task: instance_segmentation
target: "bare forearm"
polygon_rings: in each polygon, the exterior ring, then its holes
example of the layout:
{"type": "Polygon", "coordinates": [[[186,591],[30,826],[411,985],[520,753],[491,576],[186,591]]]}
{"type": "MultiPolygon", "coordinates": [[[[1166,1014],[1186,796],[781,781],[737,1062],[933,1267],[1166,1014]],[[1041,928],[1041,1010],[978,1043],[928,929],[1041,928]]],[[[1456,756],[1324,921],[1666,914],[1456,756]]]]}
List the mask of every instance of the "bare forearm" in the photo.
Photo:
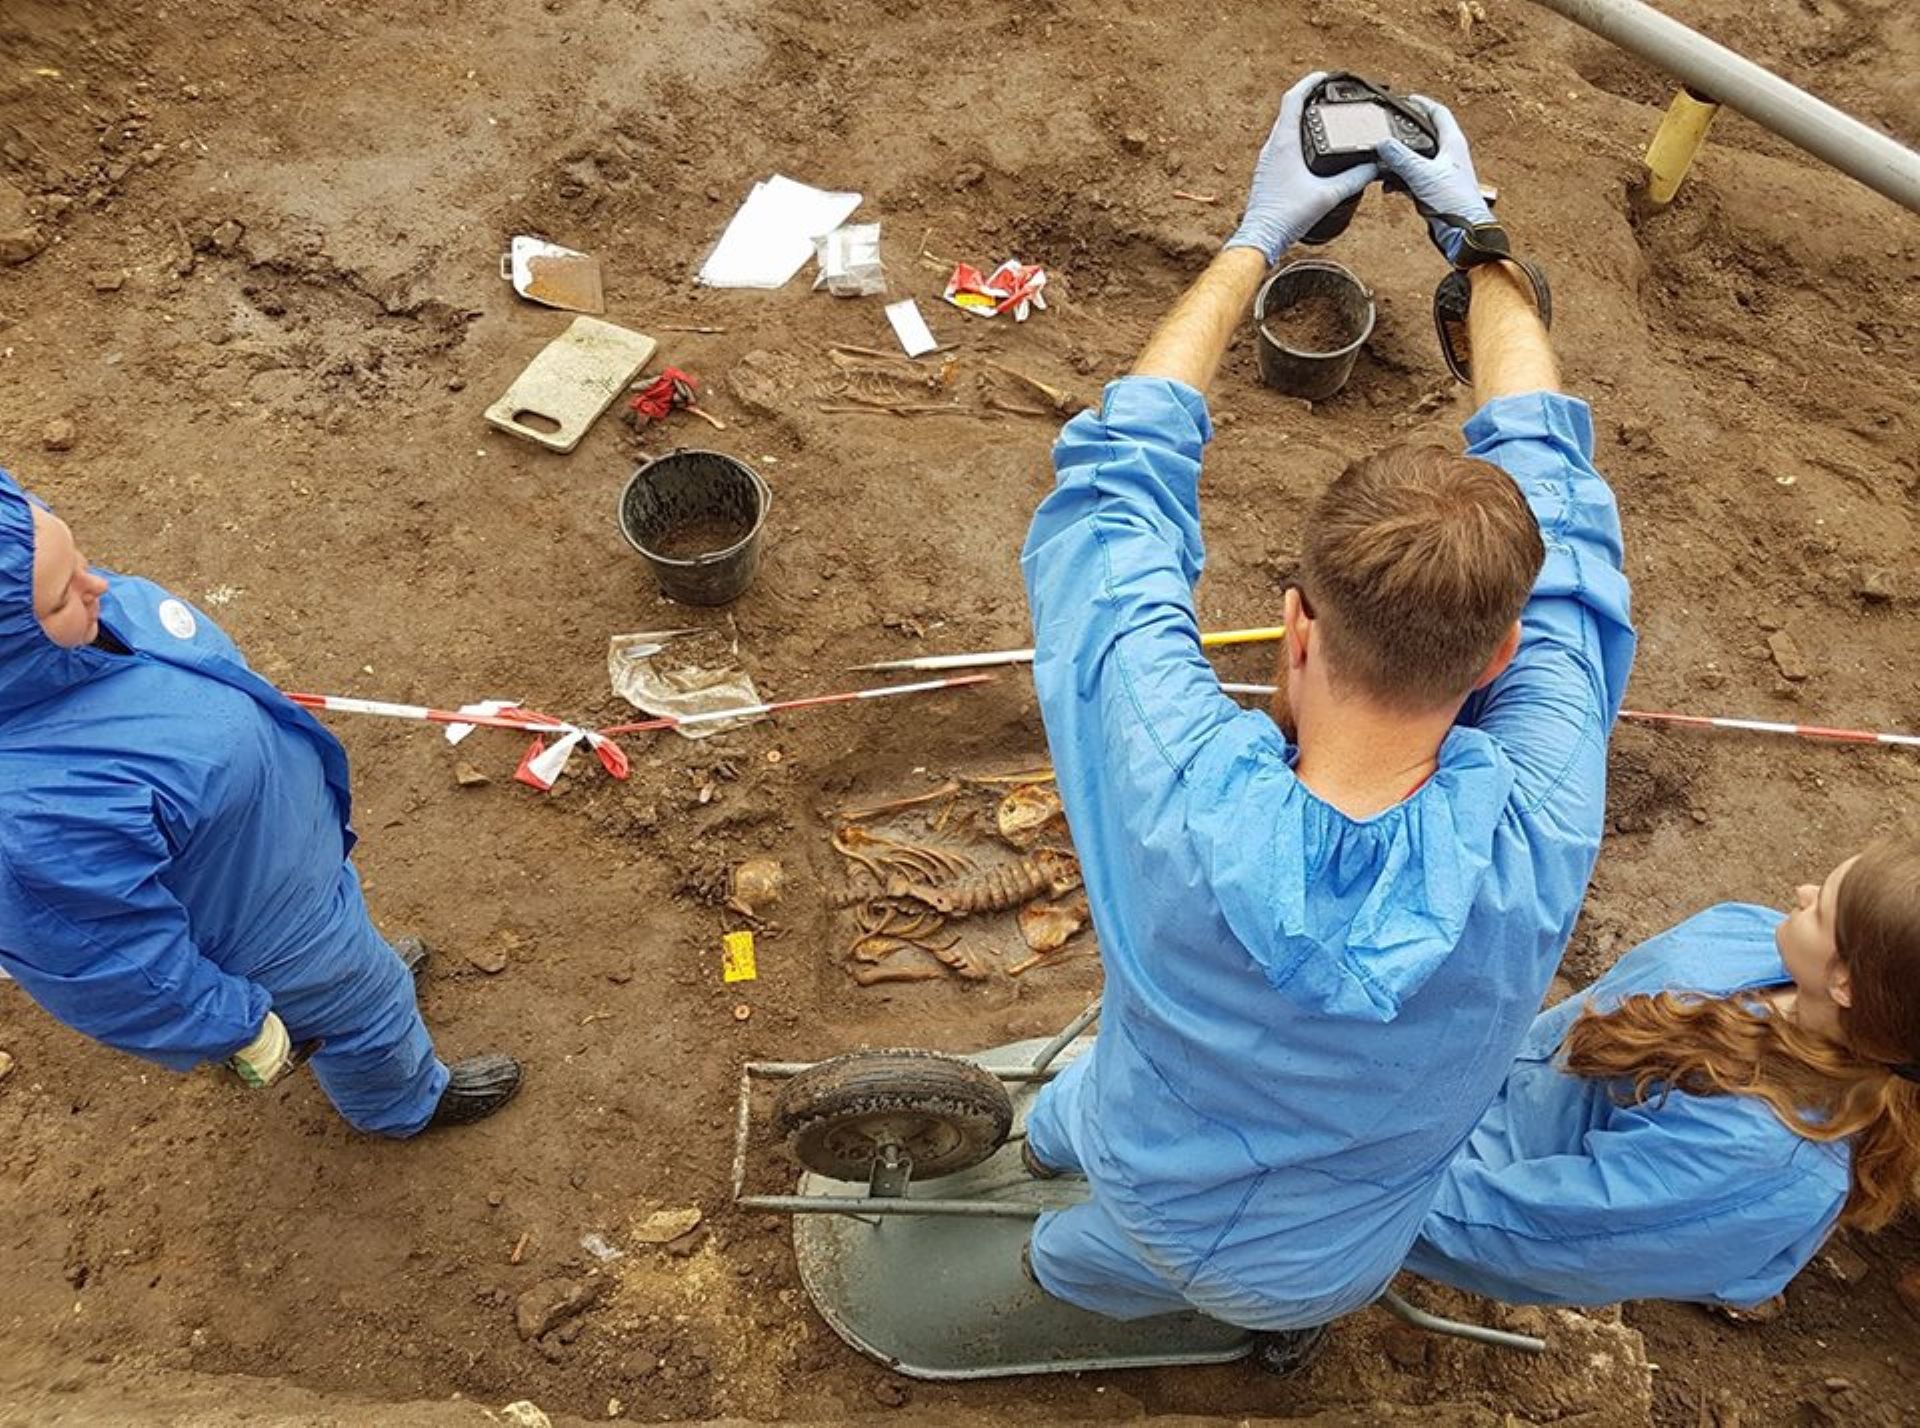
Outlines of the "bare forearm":
{"type": "Polygon", "coordinates": [[[1482,406],[1495,397],[1559,389],[1560,373],[1547,331],[1536,313],[1527,281],[1505,263],[1487,263],[1469,270],[1472,293],[1468,316],[1468,334],[1476,402],[1482,406]]]}
{"type": "Polygon", "coordinates": [[[1244,316],[1267,268],[1263,254],[1250,247],[1231,247],[1221,252],[1188,290],[1156,330],[1134,366],[1134,375],[1175,379],[1204,392],[1210,384],[1232,334],[1244,316]]]}

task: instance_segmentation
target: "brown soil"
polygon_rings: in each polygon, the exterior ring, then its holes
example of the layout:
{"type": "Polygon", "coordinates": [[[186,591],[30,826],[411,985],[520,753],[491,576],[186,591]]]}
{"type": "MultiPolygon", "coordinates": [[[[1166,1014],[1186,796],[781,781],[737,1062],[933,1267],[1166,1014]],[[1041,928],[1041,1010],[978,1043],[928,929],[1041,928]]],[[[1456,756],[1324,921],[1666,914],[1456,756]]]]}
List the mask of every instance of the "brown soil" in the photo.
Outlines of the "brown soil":
{"type": "Polygon", "coordinates": [[[1270,338],[1289,351],[1304,354],[1325,354],[1345,348],[1356,334],[1337,300],[1326,293],[1308,293],[1289,305],[1268,311],[1264,324],[1270,338]]]}
{"type": "Polygon", "coordinates": [[[660,535],[649,540],[648,544],[655,554],[671,559],[688,560],[725,550],[739,543],[748,533],[750,526],[730,517],[720,516],[707,516],[669,527],[660,535]]]}
{"type": "MultiPolygon", "coordinates": [[[[1282,73],[1337,62],[1452,103],[1519,245],[1552,268],[1567,384],[1594,400],[1601,464],[1619,489],[1643,642],[1634,705],[1920,728],[1914,500],[1920,493],[1920,223],[1730,113],[1673,210],[1636,218],[1627,191],[1665,91],[1659,76],[1534,6],[1491,0],[1464,34],[1454,4],[1212,5],[1201,44],[1187,13],[1139,0],[987,0],[971,8],[778,0],[514,0],[493,7],[233,0],[171,5],[0,1],[0,254],[33,257],[0,270],[0,454],[71,517],[94,555],[199,600],[285,686],[438,703],[507,695],[570,718],[612,720],[604,647],[610,632],[698,623],[722,631],[771,698],[833,689],[859,660],[1030,641],[1016,557],[1058,424],[983,408],[955,416],[833,412],[831,343],[890,348],[879,302],[694,288],[689,276],[755,178],[775,172],[861,191],[886,227],[889,271],[975,382],[989,355],[1065,390],[1116,375],[1228,230],[1282,73]],[[676,414],[643,440],[737,453],[777,488],[760,580],[730,611],[663,605],[612,519],[634,453],[622,424],[605,420],[565,459],[486,428],[480,411],[569,319],[516,301],[493,263],[512,232],[540,233],[603,259],[610,319],[657,335],[727,431],[676,414]],[[1023,324],[969,318],[937,303],[947,259],[1044,262],[1051,308],[1023,324]],[[1789,681],[1767,646],[1784,629],[1810,668],[1789,681]]],[[[1244,1368],[908,1386],[843,1347],[808,1310],[780,1223],[726,1210],[733,1084],[742,1058],[813,1058],[863,1043],[973,1048],[1059,1027],[1097,986],[1097,960],[1080,955],[1022,976],[857,989],[823,811],[1045,756],[1029,687],[1019,676],[931,698],[817,711],[704,741],[632,741],[633,779],[617,785],[582,758],[552,798],[507,780],[520,741],[483,731],[459,749],[495,781],[459,788],[446,743],[418,727],[337,721],[354,759],[363,875],[384,926],[425,932],[441,952],[421,996],[445,1051],[515,1050],[531,1067],[521,1100],[495,1122],[401,1146],[356,1139],[302,1077],[261,1097],[208,1074],[175,1078],[88,1044],[0,986],[0,1043],[17,1061],[0,1088],[0,1421],[126,1421],[132,1411],[61,1408],[98,1381],[159,1406],[184,1372],[363,1401],[535,1399],[556,1413],[845,1421],[908,1404],[916,1421],[1326,1414],[1325,1422],[1890,1423],[1920,1420],[1919,1327],[1892,1290],[1920,1252],[1907,1230],[1867,1243],[1855,1283],[1811,1268],[1776,1324],[1742,1331],[1686,1307],[1635,1306],[1627,1322],[1507,1314],[1554,1336],[1545,1364],[1406,1335],[1372,1312],[1342,1325],[1323,1365],[1282,1387],[1244,1368]],[[680,1205],[706,1213],[688,1253],[632,1247],[574,1337],[519,1338],[514,1302],[539,1281],[596,1269],[579,1240],[680,1205]],[[759,980],[720,983],[726,866],[749,853],[783,858],[789,887],[759,935],[759,980]]],[[[1777,899],[1920,797],[1920,763],[1901,751],[1621,728],[1614,829],[1567,964],[1582,986],[1636,940],[1719,898],[1777,899]]],[[[1207,474],[1207,627],[1270,623],[1306,499],[1347,462],[1396,438],[1453,441],[1470,405],[1441,368],[1428,317],[1436,260],[1411,214],[1374,193],[1330,252],[1375,289],[1381,321],[1345,392],[1311,411],[1261,388],[1244,332],[1220,376],[1207,474]]],[[[1895,134],[1920,135],[1920,28],[1901,0],[1673,0],[1665,7],[1895,134]]],[[[1241,649],[1218,660],[1226,678],[1261,679],[1270,655],[1241,649]]]]}

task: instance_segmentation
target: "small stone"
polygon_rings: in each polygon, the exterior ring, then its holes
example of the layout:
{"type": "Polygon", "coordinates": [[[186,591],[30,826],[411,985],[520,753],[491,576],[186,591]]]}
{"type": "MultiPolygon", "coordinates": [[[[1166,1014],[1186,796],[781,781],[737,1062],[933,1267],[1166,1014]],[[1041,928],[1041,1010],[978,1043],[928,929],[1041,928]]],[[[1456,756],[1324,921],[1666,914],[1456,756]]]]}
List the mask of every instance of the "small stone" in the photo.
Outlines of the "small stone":
{"type": "Polygon", "coordinates": [[[458,392],[464,390],[467,384],[463,376],[454,376],[447,379],[446,388],[449,392],[458,392]]]}
{"type": "Polygon", "coordinates": [[[1897,589],[1893,573],[1887,569],[1876,567],[1868,567],[1860,570],[1855,587],[1855,593],[1864,601],[1871,604],[1889,604],[1896,598],[1897,589]]]}
{"type": "Polygon", "coordinates": [[[1653,445],[1651,429],[1647,423],[1635,420],[1624,420],[1618,423],[1616,430],[1616,438],[1621,445],[1631,451],[1642,452],[1651,450],[1653,445]]]}
{"type": "Polygon", "coordinates": [[[214,229],[209,239],[211,246],[218,252],[224,255],[230,255],[236,250],[245,232],[244,225],[234,219],[228,219],[214,229]]]}
{"type": "Polygon", "coordinates": [[[512,1428],[552,1428],[551,1421],[548,1416],[530,1400],[521,1400],[505,1405],[501,1411],[501,1420],[512,1428]]]}
{"type": "Polygon", "coordinates": [[[870,1393],[875,1401],[888,1408],[902,1408],[910,1402],[911,1394],[908,1388],[897,1380],[887,1378],[874,1381],[870,1388],[870,1393]]]}
{"type": "Polygon", "coordinates": [[[49,452],[64,452],[72,449],[77,439],[77,428],[71,420],[64,418],[56,418],[45,425],[42,434],[42,445],[49,452]]]}
{"type": "Polygon", "coordinates": [[[486,1196],[486,1203],[490,1208],[497,1209],[504,1203],[504,1193],[498,1190],[491,1190],[486,1196]]]}
{"type": "Polygon", "coordinates": [[[617,1419],[624,1412],[624,1403],[619,1397],[609,1397],[606,1414],[608,1419],[617,1419]]]}
{"type": "Polygon", "coordinates": [[[1121,138],[1121,145],[1127,152],[1137,154],[1142,153],[1148,145],[1149,136],[1143,129],[1131,129],[1124,132],[1121,138]]]}
{"type": "Polygon", "coordinates": [[[204,1327],[197,1327],[189,1334],[188,1347],[191,1352],[199,1352],[204,1351],[208,1343],[208,1336],[204,1327]]]}
{"type": "Polygon", "coordinates": [[[0,1051],[0,1081],[4,1081],[12,1072],[15,1067],[15,1059],[11,1053],[4,1051],[0,1051]]]}
{"type": "Polygon", "coordinates": [[[1844,1392],[1854,1387],[1852,1380],[1839,1376],[1834,1376],[1823,1379],[1822,1386],[1830,1392],[1844,1392]]]}
{"type": "Polygon", "coordinates": [[[587,1175],[585,1169],[576,1169],[569,1175],[569,1183],[574,1190],[582,1190],[586,1183],[587,1175]]]}
{"type": "Polygon", "coordinates": [[[454,772],[457,785],[463,788],[472,788],[490,784],[491,780],[488,776],[466,761],[457,761],[454,772]]]}
{"type": "Polygon", "coordinates": [[[602,1279],[583,1280],[551,1279],[540,1282],[520,1294],[515,1304],[515,1322],[520,1337],[527,1341],[540,1340],[560,1325],[576,1317],[595,1304],[605,1292],[608,1282],[602,1279]]]}
{"type": "Polygon", "coordinates": [[[98,270],[90,275],[89,281],[95,292],[105,294],[119,291],[123,288],[125,281],[124,274],[113,270],[98,270]]]}
{"type": "Polygon", "coordinates": [[[632,1237],[637,1243],[649,1245],[663,1245],[687,1235],[701,1223],[702,1212],[696,1207],[657,1209],[633,1227],[632,1237]]]}
{"type": "Polygon", "coordinates": [[[469,950],[465,959],[476,969],[489,976],[497,975],[507,968],[509,961],[508,953],[503,947],[493,946],[487,946],[469,950]]]}
{"type": "Polygon", "coordinates": [[[1779,630],[1768,636],[1767,645],[1774,663],[1783,677],[1790,681],[1799,682],[1808,678],[1809,670],[1804,658],[1792,636],[1783,630],[1779,630]]]}
{"type": "Polygon", "coordinates": [[[616,985],[625,985],[631,982],[635,976],[632,967],[623,967],[609,971],[606,975],[608,981],[616,985]]]}
{"type": "Polygon", "coordinates": [[[1828,1243],[1816,1258],[1819,1266],[1844,1285],[1851,1286],[1863,1281],[1871,1271],[1871,1263],[1849,1244],[1837,1238],[1828,1243]]]}

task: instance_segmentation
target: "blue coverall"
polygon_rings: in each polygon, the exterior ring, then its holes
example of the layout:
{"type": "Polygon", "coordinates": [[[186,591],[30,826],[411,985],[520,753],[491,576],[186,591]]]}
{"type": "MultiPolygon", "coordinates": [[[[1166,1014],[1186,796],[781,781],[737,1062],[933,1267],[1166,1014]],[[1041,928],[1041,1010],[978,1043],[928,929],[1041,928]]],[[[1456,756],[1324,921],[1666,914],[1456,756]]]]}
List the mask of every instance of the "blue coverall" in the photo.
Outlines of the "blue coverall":
{"type": "Polygon", "coordinates": [[[294,1044],[322,1040],[311,1069],[340,1114],[360,1130],[404,1138],[425,1126],[448,1080],[416,1006],[408,970],[371,923],[349,855],[353,842],[345,752],[331,735],[249,669],[231,640],[204,614],[148,581],[113,574],[101,604],[101,630],[131,653],[56,647],[34,617],[32,583],[34,532],[27,496],[0,471],[0,966],[54,1017],[96,1040],[178,1071],[225,1058],[255,1039],[270,1008],[281,1017],[294,1044]]]}
{"type": "Polygon", "coordinates": [[[1782,914],[1750,905],[1726,904],[1705,911],[1634,949],[1583,995],[1569,998],[1536,1018],[1504,1087],[1445,1174],[1406,1266],[1424,1276],[1515,1303],[1596,1304],[1655,1298],[1750,1306],[1774,1296],[1814,1256],[1836,1222],[1849,1194],[1850,1155],[1846,1142],[1814,1142],[1794,1133],[1760,1100],[1739,1095],[1697,1096],[1674,1090],[1661,1101],[1623,1107],[1615,1097],[1629,1086],[1572,1075],[1554,1064],[1568,1029],[1589,1002],[1606,1011],[1630,995],[1672,990],[1720,996],[1789,982],[1772,938],[1782,914]]]}
{"type": "Polygon", "coordinates": [[[1180,382],[1132,377],[1109,385],[1102,408],[1070,421],[1055,448],[1057,486],[1036,513],[1023,557],[1038,652],[1034,674],[1061,791],[1082,861],[1107,978],[1102,1030],[1090,1051],[1041,1094],[1030,1120],[1031,1147],[1044,1163],[1086,1173],[1091,1202],[1041,1219],[1032,1240],[1033,1269],[1051,1294],[1125,1319],[1192,1306],[1238,1326],[1278,1330],[1322,1324],[1375,1298],[1402,1262],[1446,1167],[1497,1091],[1571,931],[1602,833],[1605,745],[1634,654],[1615,501],[1593,465],[1586,404],[1554,393],[1493,400],[1466,425],[1469,453],[1505,468],[1538,516],[1547,558],[1523,615],[1524,641],[1510,668],[1469,703],[1443,743],[1434,777],[1393,809],[1356,821],[1318,799],[1293,774],[1295,751],[1266,713],[1241,709],[1223,694],[1199,644],[1191,590],[1202,569],[1197,480],[1210,426],[1203,397],[1180,382]]]}

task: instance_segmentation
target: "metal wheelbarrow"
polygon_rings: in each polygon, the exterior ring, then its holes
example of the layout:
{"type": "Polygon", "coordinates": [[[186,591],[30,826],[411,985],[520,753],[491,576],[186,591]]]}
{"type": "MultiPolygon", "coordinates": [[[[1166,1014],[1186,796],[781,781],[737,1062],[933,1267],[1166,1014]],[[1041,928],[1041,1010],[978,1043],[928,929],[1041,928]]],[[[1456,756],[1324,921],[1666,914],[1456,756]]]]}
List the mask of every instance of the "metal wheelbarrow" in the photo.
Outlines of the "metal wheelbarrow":
{"type": "MultiPolygon", "coordinates": [[[[1191,1311],[1122,1322],[1046,1295],[1027,1275],[1021,1257],[1035,1217],[1085,1200],[1088,1184],[1078,1177],[1036,1180],[1020,1164],[1025,1114],[1042,1085],[1091,1046],[1098,1000],[1055,1037],[1017,1042],[963,1057],[918,1050],[861,1051],[817,1063],[749,1062],[741,1070],[732,1195],[741,1209],[791,1214],[800,1277],[822,1318],[851,1346],[905,1376],[938,1380],[1232,1362],[1253,1353],[1262,1335],[1191,1311]],[[774,1122],[804,1170],[794,1195],[747,1194],[745,1188],[755,1085],[780,1082],[774,1122]]],[[[1421,1329],[1524,1352],[1545,1352],[1541,1339],[1428,1314],[1389,1290],[1377,1302],[1421,1329]]]]}

